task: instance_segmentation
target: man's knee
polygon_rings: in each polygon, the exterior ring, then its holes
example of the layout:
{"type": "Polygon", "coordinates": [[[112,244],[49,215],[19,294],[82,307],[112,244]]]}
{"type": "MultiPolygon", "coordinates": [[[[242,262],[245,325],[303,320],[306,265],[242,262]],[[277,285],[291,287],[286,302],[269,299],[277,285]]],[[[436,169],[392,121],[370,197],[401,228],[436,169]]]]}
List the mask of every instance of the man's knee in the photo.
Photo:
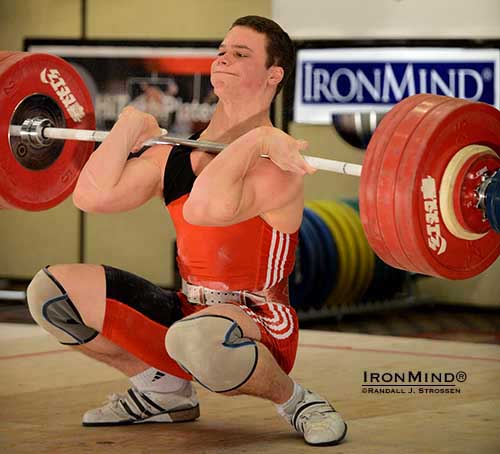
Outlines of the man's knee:
{"type": "Polygon", "coordinates": [[[76,307],[72,302],[63,286],[50,272],[46,267],[35,275],[28,287],[27,292],[27,300],[29,309],[33,318],[40,326],[53,335],[63,344],[72,345],[79,345],[88,342],[96,337],[99,333],[95,330],[85,325],[76,307]]]}
{"type": "Polygon", "coordinates": [[[233,319],[218,315],[201,315],[181,320],[175,323],[168,329],[165,341],[167,352],[174,359],[201,384],[210,390],[216,392],[225,392],[237,389],[247,382],[252,375],[256,367],[258,358],[258,349],[254,340],[243,337],[241,328],[233,319]]]}

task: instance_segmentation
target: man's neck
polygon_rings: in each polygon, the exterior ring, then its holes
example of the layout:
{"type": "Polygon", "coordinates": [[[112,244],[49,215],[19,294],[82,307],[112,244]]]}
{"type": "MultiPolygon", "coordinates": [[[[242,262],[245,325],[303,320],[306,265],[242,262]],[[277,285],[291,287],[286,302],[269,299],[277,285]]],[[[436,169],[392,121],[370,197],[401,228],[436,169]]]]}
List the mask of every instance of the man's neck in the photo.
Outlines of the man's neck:
{"type": "Polygon", "coordinates": [[[270,117],[269,107],[263,110],[260,106],[252,109],[247,106],[240,108],[236,106],[229,106],[219,101],[210,122],[208,126],[202,134],[201,138],[208,140],[224,143],[230,143],[251,130],[261,126],[273,126],[270,117]]]}

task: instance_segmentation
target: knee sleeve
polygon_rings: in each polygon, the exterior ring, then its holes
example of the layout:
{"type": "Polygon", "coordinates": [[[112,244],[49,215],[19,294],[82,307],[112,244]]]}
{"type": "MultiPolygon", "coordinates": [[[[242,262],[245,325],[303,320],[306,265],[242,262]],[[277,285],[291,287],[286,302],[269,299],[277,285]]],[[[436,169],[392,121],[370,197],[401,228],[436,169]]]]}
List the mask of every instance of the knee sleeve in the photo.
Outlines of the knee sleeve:
{"type": "Polygon", "coordinates": [[[37,273],[28,287],[27,292],[28,307],[33,318],[40,326],[53,335],[63,344],[70,345],[77,345],[86,343],[96,337],[99,333],[95,330],[85,325],[78,311],[70,299],[62,286],[48,270],[44,268],[37,273]]]}
{"type": "Polygon", "coordinates": [[[242,331],[238,324],[230,318],[214,315],[203,315],[177,321],[168,329],[165,341],[167,352],[174,359],[202,385],[213,392],[224,392],[236,389],[245,383],[252,375],[257,364],[258,352],[256,343],[251,339],[243,337],[242,331]]]}

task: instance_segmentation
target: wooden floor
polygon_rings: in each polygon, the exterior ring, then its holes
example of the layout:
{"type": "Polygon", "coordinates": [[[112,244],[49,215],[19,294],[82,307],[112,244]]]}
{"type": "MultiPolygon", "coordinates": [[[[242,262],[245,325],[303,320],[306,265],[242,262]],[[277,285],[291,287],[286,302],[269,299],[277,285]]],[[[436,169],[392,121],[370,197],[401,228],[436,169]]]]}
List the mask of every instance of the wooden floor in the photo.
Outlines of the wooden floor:
{"type": "Polygon", "coordinates": [[[109,393],[126,390],[128,382],[119,373],[58,344],[35,325],[0,324],[0,451],[11,453],[176,453],[295,453],[327,451],[340,454],[359,453],[368,454],[453,453],[500,454],[500,346],[493,345],[302,330],[298,357],[292,375],[295,379],[331,399],[348,422],[349,430],[347,440],[339,446],[326,448],[310,448],[277,416],[272,405],[265,401],[246,397],[230,398],[212,394],[198,387],[201,404],[202,417],[194,423],[168,424],[152,424],[107,428],[85,428],[80,425],[81,416],[87,409],[99,405],[109,393]],[[418,394],[418,386],[411,395],[408,388],[385,388],[405,390],[406,394],[363,394],[363,372],[409,372],[466,372],[466,381],[457,385],[461,394],[418,394]]]}

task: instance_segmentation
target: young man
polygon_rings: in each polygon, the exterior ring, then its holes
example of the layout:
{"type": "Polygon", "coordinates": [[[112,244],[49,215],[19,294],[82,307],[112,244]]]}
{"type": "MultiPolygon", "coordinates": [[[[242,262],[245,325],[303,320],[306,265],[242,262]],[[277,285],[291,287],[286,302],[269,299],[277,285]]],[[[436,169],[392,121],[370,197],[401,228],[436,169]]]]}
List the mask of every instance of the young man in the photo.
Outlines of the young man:
{"type": "Polygon", "coordinates": [[[299,154],[307,145],[272,127],[269,106],[293,68],[294,51],[290,38],[277,24],[265,18],[250,16],[238,19],[227,33],[211,71],[211,81],[219,101],[210,124],[197,138],[231,144],[216,156],[184,147],[153,146],[137,159],[127,160],[129,153],[140,148],[144,140],[161,134],[156,119],[133,108],[126,108],[105,140],[88,161],[81,174],[73,197],[76,205],[85,211],[106,213],[133,209],[154,197],[162,197],[177,229],[178,261],[183,282],[182,292],[169,292],[127,272],[108,267],[83,264],[50,266],[37,274],[28,288],[28,301],[33,318],[61,341],[128,374],[133,385],[125,395],[113,398],[106,406],[85,413],[82,423],[88,426],[193,420],[199,416],[198,401],[190,381],[192,377],[211,391],[229,395],[249,394],[273,401],[279,413],[304,435],[305,442],[316,445],[337,444],[345,437],[347,426],[328,401],[294,382],[288,375],[294,363],[298,341],[298,321],[288,299],[287,278],[292,269],[303,208],[303,176],[315,172],[299,154]],[[266,153],[270,160],[259,157],[266,153]]]}

